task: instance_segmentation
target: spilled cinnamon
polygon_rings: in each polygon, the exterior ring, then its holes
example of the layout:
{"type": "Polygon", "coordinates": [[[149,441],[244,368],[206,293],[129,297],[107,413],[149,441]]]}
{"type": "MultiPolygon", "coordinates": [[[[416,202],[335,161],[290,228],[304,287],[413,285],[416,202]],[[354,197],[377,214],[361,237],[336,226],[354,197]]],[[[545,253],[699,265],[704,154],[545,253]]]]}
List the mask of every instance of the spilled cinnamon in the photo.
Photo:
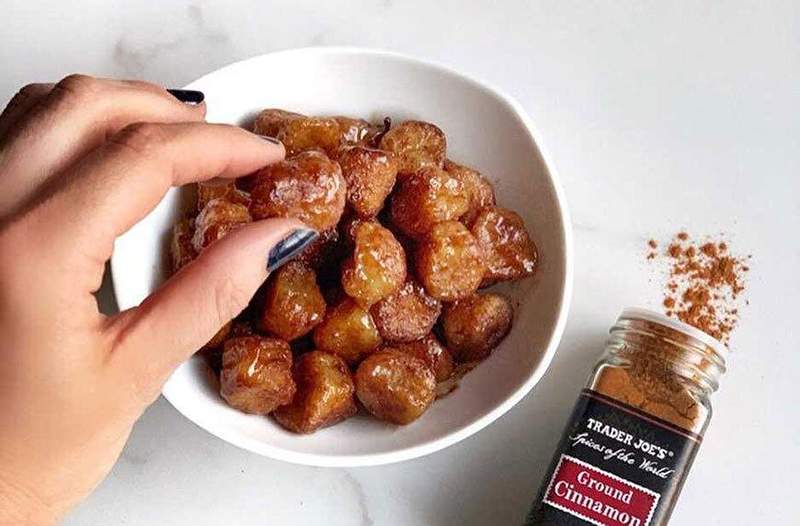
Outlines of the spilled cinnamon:
{"type": "Polygon", "coordinates": [[[678,232],[660,255],[658,251],[658,243],[652,239],[647,242],[647,260],[655,260],[659,255],[666,259],[668,267],[668,278],[664,286],[662,304],[668,316],[674,317],[699,329],[727,344],[739,320],[739,300],[745,289],[745,276],[749,269],[747,262],[751,256],[741,257],[731,254],[727,243],[723,241],[694,241],[687,232],[678,232]]]}

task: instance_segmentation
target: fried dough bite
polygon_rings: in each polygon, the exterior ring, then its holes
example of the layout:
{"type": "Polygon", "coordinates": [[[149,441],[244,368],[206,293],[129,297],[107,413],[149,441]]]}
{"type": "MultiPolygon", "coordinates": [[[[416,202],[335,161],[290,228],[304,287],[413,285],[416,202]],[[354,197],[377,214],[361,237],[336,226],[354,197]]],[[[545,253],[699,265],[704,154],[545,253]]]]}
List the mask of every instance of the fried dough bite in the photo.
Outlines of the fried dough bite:
{"type": "Polygon", "coordinates": [[[414,173],[423,168],[431,166],[441,168],[446,154],[446,138],[444,132],[433,124],[421,121],[411,120],[400,123],[385,133],[380,141],[380,148],[394,153],[397,157],[398,169],[401,179],[404,175],[414,173]]]}
{"type": "Polygon", "coordinates": [[[286,150],[287,157],[291,157],[306,151],[320,150],[329,155],[335,155],[341,143],[339,124],[334,119],[326,117],[301,117],[286,121],[275,138],[282,142],[286,150]]]}
{"type": "Polygon", "coordinates": [[[341,357],[349,364],[354,364],[381,345],[382,339],[369,312],[361,307],[352,298],[346,297],[333,307],[329,307],[322,322],[315,329],[313,335],[314,343],[318,349],[333,353],[341,357]]]}
{"type": "Polygon", "coordinates": [[[222,370],[220,374],[220,394],[230,406],[247,413],[264,415],[270,413],[277,407],[291,402],[295,392],[295,384],[291,374],[292,356],[288,343],[282,340],[257,336],[243,336],[229,339],[225,342],[222,358],[222,370]]]}
{"type": "Polygon", "coordinates": [[[192,240],[193,248],[198,254],[211,244],[243,225],[252,221],[250,214],[246,206],[218,198],[208,202],[195,219],[195,229],[192,240]]]}
{"type": "Polygon", "coordinates": [[[390,347],[386,347],[366,358],[359,366],[355,374],[356,395],[366,409],[377,418],[400,425],[411,423],[422,415],[434,401],[436,381],[433,373],[425,362],[411,355],[390,347]]]}
{"type": "Polygon", "coordinates": [[[200,211],[213,199],[221,199],[248,207],[250,206],[251,199],[248,193],[237,188],[233,180],[225,181],[203,182],[197,183],[197,210],[200,211]]]}
{"type": "Polygon", "coordinates": [[[485,271],[485,266],[482,253],[475,239],[462,223],[455,221],[436,224],[431,231],[419,244],[416,250],[416,268],[417,276],[430,296],[440,300],[449,302],[464,298],[475,292],[480,285],[485,271]]]}
{"type": "Polygon", "coordinates": [[[254,133],[270,137],[276,138],[279,132],[284,128],[285,124],[291,120],[307,117],[301,114],[280,109],[270,108],[261,111],[254,121],[254,133]]]}
{"type": "Polygon", "coordinates": [[[513,211],[499,207],[491,207],[481,211],[471,225],[471,230],[483,252],[487,267],[487,271],[484,277],[484,285],[500,281],[516,280],[533,274],[537,265],[537,250],[529,234],[521,217],[513,211]]]}
{"type": "Polygon", "coordinates": [[[478,171],[456,163],[447,159],[444,163],[444,170],[448,172],[451,176],[460,181],[464,187],[468,200],[468,206],[467,211],[460,219],[464,224],[469,225],[483,208],[490,207],[496,204],[494,189],[489,181],[478,171]]]}
{"type": "Polygon", "coordinates": [[[360,305],[366,308],[398,290],[406,279],[406,262],[404,250],[388,229],[373,221],[365,221],[357,224],[354,228],[354,247],[352,255],[342,263],[341,285],[344,291],[360,305]]]}
{"type": "Polygon", "coordinates": [[[259,320],[259,328],[263,331],[289,341],[296,339],[308,333],[322,321],[326,308],[326,304],[316,280],[316,273],[310,267],[299,261],[290,261],[280,268],[270,277],[265,290],[263,307],[259,320]]]}
{"type": "Polygon", "coordinates": [[[390,212],[391,221],[406,235],[413,238],[420,238],[430,231],[435,224],[460,218],[468,209],[468,198],[462,183],[443,170],[435,167],[427,167],[401,180],[391,199],[390,212]]]}
{"type": "Polygon", "coordinates": [[[397,169],[393,154],[385,151],[373,149],[362,146],[353,146],[344,149],[339,153],[338,161],[347,184],[347,202],[354,212],[361,217],[370,218],[378,214],[395,184],[397,169]]]}
{"type": "Polygon", "coordinates": [[[298,113],[277,109],[264,109],[256,118],[254,124],[254,132],[258,134],[276,138],[282,142],[286,150],[287,159],[305,151],[320,150],[329,155],[334,155],[341,143],[340,125],[334,118],[324,117],[309,117],[298,113]]]}
{"type": "Polygon", "coordinates": [[[411,342],[405,343],[395,343],[391,345],[400,351],[411,355],[425,362],[433,372],[437,383],[446,380],[452,375],[454,368],[454,362],[450,351],[431,333],[429,333],[421,339],[411,342]]]}
{"type": "Polygon", "coordinates": [[[456,302],[446,307],[441,318],[442,331],[448,347],[458,362],[470,362],[485,359],[510,331],[513,318],[513,309],[509,300],[502,295],[490,293],[476,294],[456,302]]]}
{"type": "Polygon", "coordinates": [[[422,338],[431,331],[441,312],[441,303],[427,294],[422,286],[414,280],[407,280],[399,290],[376,303],[370,310],[370,312],[383,339],[389,342],[411,342],[422,338]]]}
{"type": "Polygon", "coordinates": [[[383,125],[375,125],[364,119],[341,116],[333,116],[332,119],[336,121],[339,127],[340,137],[340,142],[342,147],[357,145],[366,146],[368,147],[373,146],[372,140],[383,130],[383,125]]]}
{"type": "Polygon", "coordinates": [[[250,211],[256,220],[272,217],[295,217],[320,232],[335,227],[344,212],[346,193],[346,185],[339,165],[320,152],[304,152],[293,158],[265,167],[254,177],[251,195],[252,199],[250,211]]]}
{"type": "Polygon", "coordinates": [[[297,387],[297,391],[291,403],[275,410],[272,415],[280,425],[293,432],[307,434],[324,427],[333,425],[355,414],[357,410],[354,398],[354,383],[348,368],[341,358],[333,354],[316,350],[300,355],[293,367],[293,377],[297,387]]]}

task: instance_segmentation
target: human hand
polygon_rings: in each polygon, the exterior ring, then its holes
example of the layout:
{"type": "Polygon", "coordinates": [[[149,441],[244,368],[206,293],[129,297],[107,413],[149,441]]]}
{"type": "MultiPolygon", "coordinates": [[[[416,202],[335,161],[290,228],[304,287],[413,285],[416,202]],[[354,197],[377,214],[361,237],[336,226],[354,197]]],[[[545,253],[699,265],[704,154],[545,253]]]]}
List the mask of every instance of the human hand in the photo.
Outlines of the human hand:
{"type": "Polygon", "coordinates": [[[114,240],[151,210],[170,187],[217,177],[234,178],[284,158],[283,147],[234,126],[204,124],[205,105],[184,105],[158,86],[137,82],[123,82],[71,75],[55,85],[30,85],[20,91],[0,119],[0,335],[0,524],[53,524],[103,480],[118,457],[135,421],[155,398],[173,369],[211,338],[222,325],[238,314],[267,276],[266,259],[272,248],[293,232],[309,234],[299,221],[275,219],[248,224],[212,245],[139,306],[109,318],[99,313],[93,293],[100,287],[105,262],[111,255],[114,240]]]}

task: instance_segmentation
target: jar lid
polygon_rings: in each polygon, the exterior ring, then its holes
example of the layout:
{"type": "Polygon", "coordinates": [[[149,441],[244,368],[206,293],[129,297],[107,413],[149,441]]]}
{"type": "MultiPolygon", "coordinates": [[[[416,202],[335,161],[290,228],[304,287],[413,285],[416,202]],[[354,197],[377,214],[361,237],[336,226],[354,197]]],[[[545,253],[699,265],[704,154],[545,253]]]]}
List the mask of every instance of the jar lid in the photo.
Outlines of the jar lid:
{"type": "Polygon", "coordinates": [[[724,363],[728,357],[729,351],[728,347],[718,340],[707,333],[693,326],[676,319],[657,312],[642,308],[625,308],[619,318],[630,319],[635,319],[659,324],[673,330],[677,331],[697,340],[711,348],[717,353],[724,363]]]}

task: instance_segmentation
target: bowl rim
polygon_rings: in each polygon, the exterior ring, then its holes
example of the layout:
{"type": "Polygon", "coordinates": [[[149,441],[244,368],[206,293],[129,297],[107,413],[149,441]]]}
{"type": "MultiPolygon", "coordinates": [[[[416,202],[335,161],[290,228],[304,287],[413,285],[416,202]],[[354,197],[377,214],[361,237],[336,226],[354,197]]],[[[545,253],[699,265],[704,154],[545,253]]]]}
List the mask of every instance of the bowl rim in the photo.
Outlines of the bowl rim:
{"type": "MultiPolygon", "coordinates": [[[[536,126],[518,101],[492,84],[463,73],[443,64],[403,53],[380,49],[351,46],[313,46],[279,50],[252,56],[226,65],[204,75],[186,85],[184,89],[191,89],[208,77],[239,67],[248,62],[256,62],[265,58],[286,55],[302,56],[307,55],[365,55],[389,58],[432,69],[443,74],[457,77],[477,88],[499,99],[511,108],[526,128],[541,157],[554,190],[563,225],[564,251],[564,269],[563,287],[555,325],[549,342],[538,367],[528,379],[494,408],[471,423],[448,433],[444,436],[415,445],[388,452],[360,454],[331,454],[298,452],[271,445],[233,433],[223,427],[215,427],[200,415],[172,399],[165,384],[162,394],[176,410],[197,426],[235,446],[275,459],[297,464],[322,467],[355,467],[383,465],[413,459],[436,452],[462,441],[483,429],[506,413],[531,391],[547,371],[563,336],[573,295],[573,233],[570,213],[557,170],[536,126]]],[[[112,255],[111,263],[112,281],[116,266],[112,255]]],[[[113,292],[119,305],[117,289],[115,284],[113,292]]]]}

